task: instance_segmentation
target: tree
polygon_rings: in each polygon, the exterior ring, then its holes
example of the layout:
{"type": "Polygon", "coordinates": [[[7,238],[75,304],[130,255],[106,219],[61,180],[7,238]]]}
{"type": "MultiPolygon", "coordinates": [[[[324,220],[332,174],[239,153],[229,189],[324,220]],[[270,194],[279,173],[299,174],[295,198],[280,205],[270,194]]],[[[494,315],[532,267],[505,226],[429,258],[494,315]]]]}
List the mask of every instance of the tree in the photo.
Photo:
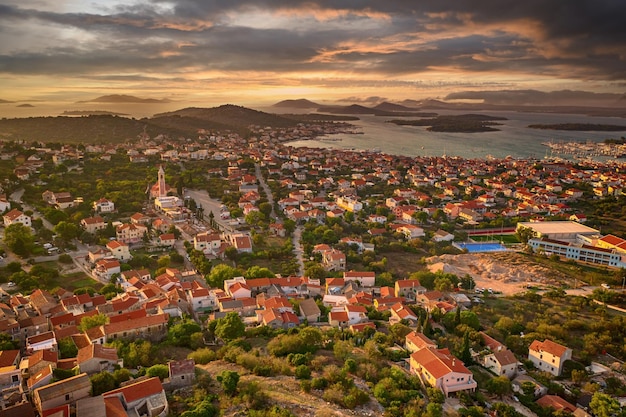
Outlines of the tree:
{"type": "Polygon", "coordinates": [[[532,229],[533,228],[523,227],[519,227],[516,231],[516,235],[519,241],[525,244],[527,244],[530,239],[534,237],[534,233],[532,229]]]}
{"type": "Polygon", "coordinates": [[[61,221],[54,227],[54,231],[63,241],[68,242],[77,237],[78,237],[80,230],[76,224],[66,221],[61,221]]]}
{"type": "Polygon", "coordinates": [[[620,410],[620,405],[618,401],[614,398],[607,394],[602,393],[598,391],[594,393],[589,405],[593,413],[597,417],[610,417],[618,414],[620,410]]]}
{"type": "Polygon", "coordinates": [[[15,223],[6,227],[4,234],[4,242],[10,250],[19,256],[25,257],[29,255],[31,252],[34,240],[30,227],[24,225],[20,223],[15,223]]]}
{"type": "Polygon", "coordinates": [[[244,277],[248,279],[259,278],[274,278],[275,274],[269,269],[264,267],[260,267],[256,265],[253,265],[244,272],[244,277]]]}
{"type": "Polygon", "coordinates": [[[423,416],[430,417],[442,417],[443,415],[443,408],[441,404],[432,402],[428,404],[426,408],[426,412],[423,416]]]}
{"type": "Polygon", "coordinates": [[[487,381],[485,387],[490,394],[496,395],[500,398],[511,393],[512,391],[512,386],[510,380],[506,376],[502,375],[503,376],[494,377],[487,381]]]}
{"type": "Polygon", "coordinates": [[[161,364],[157,364],[152,366],[146,370],[146,375],[150,377],[158,377],[162,381],[166,379],[169,375],[169,369],[167,365],[161,364]]]}
{"type": "Polygon", "coordinates": [[[221,264],[214,266],[211,270],[211,272],[207,275],[206,279],[208,283],[211,287],[218,288],[223,288],[225,280],[234,278],[241,275],[241,272],[237,269],[230,266],[226,264],[221,264]]]}
{"type": "Polygon", "coordinates": [[[460,349],[459,358],[465,365],[471,364],[472,360],[470,348],[469,331],[466,331],[464,335],[462,344],[460,349]]]}
{"type": "Polygon", "coordinates": [[[84,332],[91,328],[100,326],[108,323],[108,316],[102,313],[92,316],[86,316],[82,318],[78,328],[82,332],[84,332]]]}
{"type": "Polygon", "coordinates": [[[63,338],[58,341],[58,349],[60,359],[72,358],[77,357],[78,349],[74,342],[72,338],[68,336],[68,337],[63,338]]]}
{"type": "Polygon", "coordinates": [[[239,316],[236,312],[228,312],[225,317],[216,320],[215,331],[215,335],[220,338],[224,340],[232,340],[241,337],[245,336],[245,326],[243,322],[239,316]]]}
{"type": "Polygon", "coordinates": [[[110,373],[106,371],[103,371],[90,377],[92,388],[91,392],[92,396],[97,396],[109,391],[113,390],[117,388],[117,382],[114,376],[110,373]]]}
{"type": "Polygon", "coordinates": [[[237,387],[240,377],[238,373],[234,371],[230,371],[226,370],[221,373],[221,374],[217,376],[217,380],[221,383],[225,393],[231,396],[235,394],[237,390],[237,387]]]}
{"type": "Polygon", "coordinates": [[[194,321],[190,319],[184,319],[184,320],[173,325],[169,327],[168,332],[168,340],[173,344],[177,346],[192,348],[191,344],[192,336],[196,333],[200,333],[202,330],[201,326],[194,321]]]}
{"type": "Polygon", "coordinates": [[[12,337],[7,333],[0,333],[0,351],[8,350],[12,350],[19,349],[19,342],[12,339],[12,337]]]}

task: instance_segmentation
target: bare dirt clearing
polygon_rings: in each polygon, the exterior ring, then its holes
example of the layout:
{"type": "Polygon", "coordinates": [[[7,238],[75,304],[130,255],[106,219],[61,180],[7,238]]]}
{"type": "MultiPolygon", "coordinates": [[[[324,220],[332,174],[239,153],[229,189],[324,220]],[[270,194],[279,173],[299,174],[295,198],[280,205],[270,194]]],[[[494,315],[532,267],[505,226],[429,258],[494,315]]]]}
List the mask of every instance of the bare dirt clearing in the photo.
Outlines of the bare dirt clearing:
{"type": "MultiPolygon", "coordinates": [[[[241,376],[240,384],[255,381],[262,387],[268,397],[270,405],[278,405],[290,411],[297,416],[308,417],[330,417],[367,416],[378,416],[383,414],[384,409],[372,396],[369,403],[351,410],[345,409],[338,405],[327,402],[318,396],[303,392],[300,388],[300,384],[294,377],[281,375],[267,378],[254,375],[238,365],[218,360],[205,365],[196,365],[209,373],[214,380],[223,370],[237,371],[241,376]]],[[[226,417],[239,415],[241,406],[233,406],[223,411],[226,417]]],[[[358,383],[359,387],[364,388],[365,384],[358,383]]]]}
{"type": "Polygon", "coordinates": [[[527,285],[538,286],[556,286],[570,280],[566,275],[529,260],[521,254],[508,252],[506,253],[483,253],[452,255],[444,255],[427,258],[428,269],[432,272],[441,271],[455,274],[460,277],[468,274],[474,279],[476,286],[485,289],[490,288],[505,295],[510,295],[525,291],[527,285]]]}

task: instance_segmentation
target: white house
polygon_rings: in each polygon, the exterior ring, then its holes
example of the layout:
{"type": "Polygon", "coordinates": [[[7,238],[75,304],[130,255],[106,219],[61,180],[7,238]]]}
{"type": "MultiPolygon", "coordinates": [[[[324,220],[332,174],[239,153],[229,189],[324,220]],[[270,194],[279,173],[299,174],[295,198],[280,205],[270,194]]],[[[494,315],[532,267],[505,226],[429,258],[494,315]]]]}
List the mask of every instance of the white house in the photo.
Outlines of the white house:
{"type": "Polygon", "coordinates": [[[462,361],[455,357],[446,349],[434,350],[436,349],[421,349],[411,354],[410,359],[410,370],[420,378],[423,383],[439,389],[443,392],[446,397],[451,393],[465,391],[472,392],[477,388],[477,383],[473,378],[473,374],[464,365],[462,361]]]}
{"type": "Polygon", "coordinates": [[[115,210],[115,206],[114,202],[104,198],[102,198],[92,203],[94,204],[93,205],[93,209],[97,212],[104,213],[110,213],[114,211],[115,210]]]}
{"type": "Polygon", "coordinates": [[[14,209],[3,215],[3,219],[5,227],[7,227],[13,224],[20,223],[26,226],[31,227],[32,222],[31,217],[16,209],[14,209]]]}
{"type": "Polygon", "coordinates": [[[566,360],[571,360],[572,356],[572,349],[566,347],[547,339],[542,342],[535,340],[530,344],[528,357],[539,370],[548,372],[556,376],[560,375],[563,369],[563,365],[566,360]]]}

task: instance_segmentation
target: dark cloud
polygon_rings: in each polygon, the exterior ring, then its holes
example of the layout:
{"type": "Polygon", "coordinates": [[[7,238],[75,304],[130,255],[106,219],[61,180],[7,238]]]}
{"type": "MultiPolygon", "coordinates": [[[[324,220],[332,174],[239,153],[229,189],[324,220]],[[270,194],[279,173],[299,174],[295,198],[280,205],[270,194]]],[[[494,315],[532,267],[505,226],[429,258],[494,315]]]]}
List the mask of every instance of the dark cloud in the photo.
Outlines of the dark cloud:
{"type": "MultiPolygon", "coordinates": [[[[426,73],[434,69],[472,73],[483,76],[505,73],[555,79],[606,80],[618,85],[626,80],[626,28],[622,21],[626,13],[626,2],[618,0],[498,0],[385,0],[328,0],[306,1],[282,0],[147,0],[143,3],[70,13],[0,4],[0,23],[9,22],[36,30],[43,27],[52,34],[68,29],[89,35],[75,44],[67,41],[67,35],[59,33],[55,47],[0,46],[0,72],[19,74],[62,74],[114,81],[159,81],[166,72],[171,82],[186,80],[188,71],[261,71],[279,78],[291,73],[323,73],[346,74],[344,78],[372,80],[375,73],[384,78],[414,78],[413,74],[426,73]],[[247,21],[241,17],[262,13],[265,19],[280,18],[281,27],[262,21],[247,21]]],[[[320,84],[334,82],[321,80],[320,84]]]]}

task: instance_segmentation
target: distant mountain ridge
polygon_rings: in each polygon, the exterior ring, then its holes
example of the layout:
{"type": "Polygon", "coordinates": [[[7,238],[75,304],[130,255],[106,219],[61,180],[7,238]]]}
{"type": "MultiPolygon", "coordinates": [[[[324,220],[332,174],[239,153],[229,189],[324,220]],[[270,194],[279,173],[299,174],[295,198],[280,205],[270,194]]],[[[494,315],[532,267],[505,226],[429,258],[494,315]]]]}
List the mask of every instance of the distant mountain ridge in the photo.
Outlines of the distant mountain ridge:
{"type": "Polygon", "coordinates": [[[157,103],[170,103],[171,101],[167,99],[163,99],[141,98],[135,96],[129,95],[121,95],[115,94],[113,95],[107,95],[101,96],[91,100],[76,102],[79,103],[140,103],[144,104],[157,103]]]}
{"type": "Polygon", "coordinates": [[[290,99],[281,101],[273,105],[272,107],[279,107],[298,108],[307,109],[320,107],[321,105],[304,98],[299,99],[290,99]]]}

